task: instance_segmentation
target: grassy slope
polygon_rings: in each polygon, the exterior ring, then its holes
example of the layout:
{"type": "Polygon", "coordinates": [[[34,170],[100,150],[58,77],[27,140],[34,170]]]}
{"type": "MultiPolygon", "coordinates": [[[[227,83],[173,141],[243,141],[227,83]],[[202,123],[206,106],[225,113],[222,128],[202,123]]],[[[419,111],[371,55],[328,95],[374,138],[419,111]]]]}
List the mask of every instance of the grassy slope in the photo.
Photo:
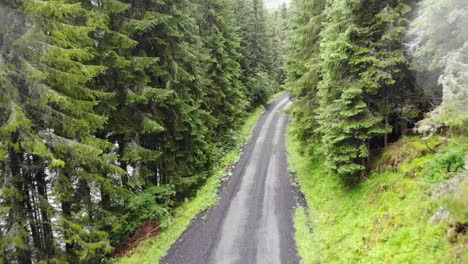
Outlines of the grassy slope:
{"type": "Polygon", "coordinates": [[[433,154],[418,136],[405,138],[387,149],[374,163],[374,173],[359,186],[351,189],[344,187],[338,177],[328,174],[318,156],[303,157],[300,153],[301,146],[289,132],[287,140],[290,168],[296,172],[298,182],[310,208],[309,216],[301,206],[296,211],[295,218],[296,236],[299,251],[304,263],[468,263],[468,254],[466,248],[468,241],[466,234],[457,237],[450,233],[450,225],[456,223],[468,223],[468,186],[466,178],[456,184],[446,184],[456,179],[461,179],[459,171],[463,170],[463,157],[468,150],[467,139],[457,138],[445,143],[434,137],[428,145],[438,152],[433,154]],[[436,224],[431,224],[430,219],[442,206],[452,213],[450,217],[436,224]],[[434,190],[448,190],[453,187],[452,191],[438,192],[434,190]],[[314,232],[310,233],[309,222],[314,232]]]}
{"type": "MultiPolygon", "coordinates": [[[[118,260],[119,263],[133,263],[137,264],[150,263],[157,263],[164,257],[171,246],[182,234],[188,227],[195,216],[211,207],[216,203],[218,198],[217,193],[227,169],[231,165],[237,162],[240,158],[242,145],[249,140],[258,121],[266,109],[262,106],[254,111],[246,120],[244,124],[240,129],[235,148],[224,156],[220,162],[213,170],[212,177],[210,177],[194,198],[186,202],[176,209],[170,226],[162,231],[160,235],[154,238],[144,242],[130,255],[118,260]]],[[[271,103],[284,92],[280,92],[271,96],[267,104],[271,103]]]]}

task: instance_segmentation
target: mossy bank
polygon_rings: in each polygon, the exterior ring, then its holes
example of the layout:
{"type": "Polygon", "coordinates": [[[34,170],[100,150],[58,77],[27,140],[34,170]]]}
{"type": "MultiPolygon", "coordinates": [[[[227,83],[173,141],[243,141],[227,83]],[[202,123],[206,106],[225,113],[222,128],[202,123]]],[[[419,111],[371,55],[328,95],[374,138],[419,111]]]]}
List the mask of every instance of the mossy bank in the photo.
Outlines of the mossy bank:
{"type": "Polygon", "coordinates": [[[295,218],[296,236],[299,252],[304,263],[468,263],[468,254],[466,247],[468,241],[466,232],[468,221],[468,175],[466,169],[468,145],[468,140],[463,137],[444,138],[435,136],[426,141],[417,136],[405,137],[384,150],[372,163],[372,172],[356,186],[347,187],[339,177],[328,173],[323,164],[323,159],[316,148],[314,153],[303,153],[301,143],[294,138],[292,131],[294,127],[288,131],[287,141],[289,156],[290,169],[297,174],[297,181],[306,198],[310,211],[300,207],[296,210],[295,218]]]}

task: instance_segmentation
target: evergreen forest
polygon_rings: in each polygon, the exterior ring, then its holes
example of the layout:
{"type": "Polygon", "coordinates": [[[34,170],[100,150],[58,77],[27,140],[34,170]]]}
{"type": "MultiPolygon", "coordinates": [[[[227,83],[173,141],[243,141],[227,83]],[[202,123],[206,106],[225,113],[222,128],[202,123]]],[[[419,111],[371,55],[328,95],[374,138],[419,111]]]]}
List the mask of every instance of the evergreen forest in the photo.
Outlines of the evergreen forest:
{"type": "MultiPolygon", "coordinates": [[[[270,11],[261,0],[0,0],[0,263],[105,263],[114,257],[114,250],[125,238],[150,220],[164,229],[170,229],[177,208],[197,195],[223,157],[238,146],[242,126],[253,113],[268,106],[271,95],[286,91],[294,103],[289,113],[292,124],[290,130],[306,159],[319,156],[323,167],[322,176],[337,179],[343,188],[356,189],[375,171],[375,161],[396,142],[408,136],[417,136],[430,151],[438,151],[429,143],[435,138],[457,139],[458,152],[447,158],[448,173],[460,173],[465,170],[468,124],[468,5],[465,0],[295,0],[270,11]]],[[[465,208],[461,217],[466,239],[468,215],[465,208]]],[[[459,185],[467,186],[466,174],[459,185]]]]}

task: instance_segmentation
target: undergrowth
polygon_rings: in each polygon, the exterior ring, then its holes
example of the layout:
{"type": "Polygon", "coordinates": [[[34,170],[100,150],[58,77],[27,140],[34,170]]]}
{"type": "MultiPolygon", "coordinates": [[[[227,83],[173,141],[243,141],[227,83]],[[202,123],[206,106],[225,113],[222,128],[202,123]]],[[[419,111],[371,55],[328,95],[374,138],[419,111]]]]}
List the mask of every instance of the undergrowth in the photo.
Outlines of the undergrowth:
{"type": "Polygon", "coordinates": [[[465,246],[468,242],[466,231],[468,220],[468,190],[466,170],[464,168],[468,144],[467,139],[460,137],[449,139],[434,137],[426,141],[418,137],[406,137],[395,143],[382,153],[373,163],[373,171],[369,177],[354,188],[345,187],[338,176],[329,174],[324,167],[322,158],[317,153],[304,156],[301,152],[301,144],[292,135],[291,128],[288,133],[287,141],[290,167],[297,175],[297,179],[310,209],[309,220],[301,207],[296,211],[295,222],[298,250],[304,263],[468,263],[468,254],[465,246]],[[312,233],[310,233],[307,222],[310,222],[312,233]]]}

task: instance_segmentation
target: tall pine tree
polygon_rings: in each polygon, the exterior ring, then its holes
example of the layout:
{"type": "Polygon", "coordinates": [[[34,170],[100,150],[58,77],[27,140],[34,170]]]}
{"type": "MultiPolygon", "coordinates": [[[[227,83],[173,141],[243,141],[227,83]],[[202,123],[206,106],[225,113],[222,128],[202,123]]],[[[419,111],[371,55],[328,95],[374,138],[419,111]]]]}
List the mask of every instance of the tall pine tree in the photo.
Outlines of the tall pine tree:
{"type": "Polygon", "coordinates": [[[317,149],[315,145],[320,141],[327,166],[347,180],[354,181],[366,173],[371,155],[399,136],[412,124],[421,117],[421,110],[425,109],[425,100],[418,100],[422,92],[415,86],[403,48],[404,34],[412,1],[352,1],[329,1],[325,7],[325,1],[315,1],[301,0],[293,2],[291,23],[292,31],[287,64],[288,74],[288,87],[298,98],[293,111],[294,116],[301,125],[295,133],[312,148],[317,149]]]}
{"type": "Polygon", "coordinates": [[[239,126],[243,116],[246,105],[246,94],[245,87],[241,81],[240,55],[239,51],[240,47],[240,39],[237,35],[236,23],[233,11],[233,3],[229,0],[200,0],[201,17],[199,19],[200,33],[203,41],[204,47],[208,53],[208,60],[204,63],[206,66],[205,72],[207,81],[206,86],[206,94],[203,100],[203,106],[215,119],[215,126],[213,140],[217,141],[224,146],[227,140],[232,140],[232,129],[239,126]]]}
{"type": "Polygon", "coordinates": [[[277,85],[274,81],[273,74],[272,40],[269,38],[271,30],[267,23],[267,17],[265,8],[262,0],[240,0],[236,2],[235,10],[236,18],[238,24],[241,41],[241,45],[240,52],[242,56],[240,61],[243,74],[242,80],[248,91],[248,98],[250,98],[250,109],[262,104],[266,103],[268,95],[272,93],[277,85]]]}

